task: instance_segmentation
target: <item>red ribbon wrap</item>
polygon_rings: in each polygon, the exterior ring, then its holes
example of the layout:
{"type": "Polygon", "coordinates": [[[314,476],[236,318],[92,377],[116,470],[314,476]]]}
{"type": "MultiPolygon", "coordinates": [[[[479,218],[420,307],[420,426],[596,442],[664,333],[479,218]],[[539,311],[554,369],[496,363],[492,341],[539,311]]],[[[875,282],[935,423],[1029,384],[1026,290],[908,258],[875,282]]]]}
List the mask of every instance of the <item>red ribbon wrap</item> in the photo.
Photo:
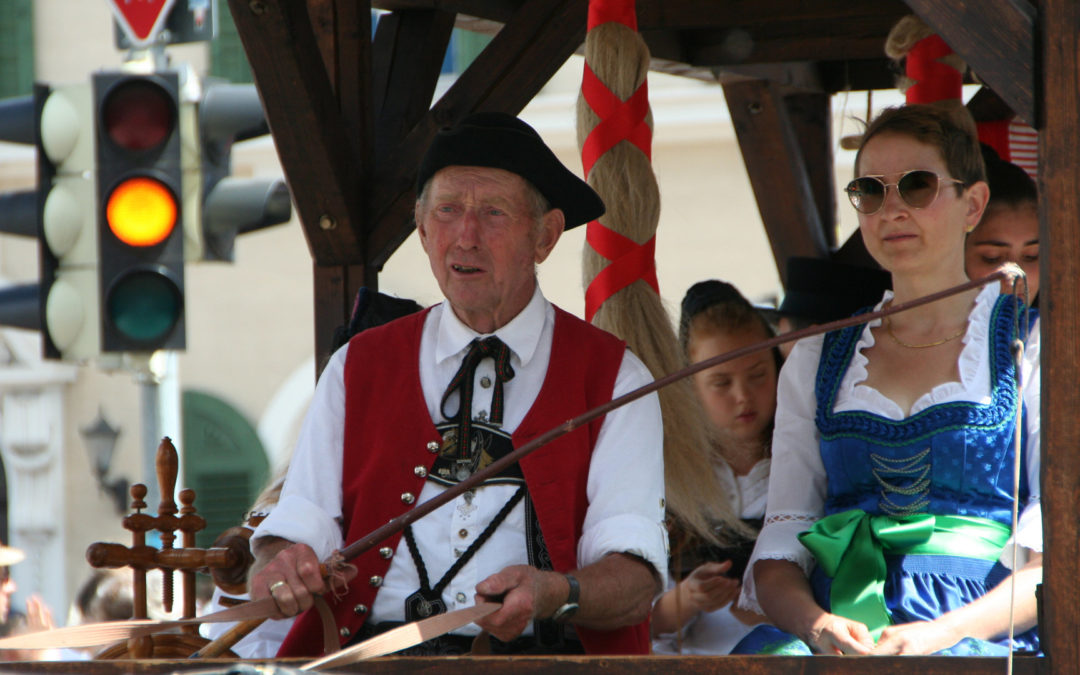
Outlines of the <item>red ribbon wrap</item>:
{"type": "Polygon", "coordinates": [[[943,57],[954,53],[939,35],[932,35],[917,42],[906,56],[906,76],[916,82],[906,92],[906,103],[930,103],[941,100],[961,98],[962,74],[955,68],[939,61],[943,57]]]}
{"type": "MultiPolygon", "coordinates": [[[[582,87],[583,99],[601,120],[587,136],[582,146],[582,161],[586,179],[601,156],[623,140],[628,141],[637,147],[651,160],[652,131],[645,121],[649,111],[647,80],[624,102],[600,80],[586,61],[584,68],[582,87]]],[[[585,298],[586,320],[591,321],[602,304],[615,293],[639,279],[644,280],[659,294],[655,260],[655,236],[641,245],[594,220],[588,223],[586,238],[588,243],[598,254],[611,261],[589,284],[585,298]]],[[[636,32],[637,26],[634,0],[589,0],[588,29],[610,22],[622,23],[636,32]]]]}

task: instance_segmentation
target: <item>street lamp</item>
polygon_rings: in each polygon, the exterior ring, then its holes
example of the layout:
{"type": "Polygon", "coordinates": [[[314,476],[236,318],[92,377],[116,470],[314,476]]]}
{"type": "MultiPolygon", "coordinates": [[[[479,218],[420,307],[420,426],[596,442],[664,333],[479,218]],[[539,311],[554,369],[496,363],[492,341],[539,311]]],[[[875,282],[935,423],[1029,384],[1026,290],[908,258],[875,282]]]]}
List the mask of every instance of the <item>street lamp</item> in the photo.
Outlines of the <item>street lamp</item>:
{"type": "Polygon", "coordinates": [[[106,479],[120,430],[111,426],[103,416],[103,411],[100,409],[96,420],[89,425],[80,429],[80,433],[86,446],[97,480],[100,490],[111,496],[119,513],[126,513],[127,505],[129,482],[126,478],[121,477],[111,482],[106,479]]]}

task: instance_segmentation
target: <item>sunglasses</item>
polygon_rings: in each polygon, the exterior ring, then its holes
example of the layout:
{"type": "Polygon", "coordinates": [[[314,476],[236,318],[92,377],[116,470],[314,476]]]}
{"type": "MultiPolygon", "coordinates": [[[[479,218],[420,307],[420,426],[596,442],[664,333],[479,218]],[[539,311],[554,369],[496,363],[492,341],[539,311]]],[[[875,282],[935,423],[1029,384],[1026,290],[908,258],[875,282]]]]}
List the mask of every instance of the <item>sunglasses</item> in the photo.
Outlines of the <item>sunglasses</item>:
{"type": "Polygon", "coordinates": [[[903,174],[896,183],[885,183],[882,176],[864,176],[851,181],[845,188],[848,198],[856,210],[864,214],[870,215],[878,212],[883,207],[889,186],[894,186],[902,200],[910,207],[920,209],[930,206],[936,199],[939,193],[941,182],[946,182],[964,185],[964,181],[952,178],[942,177],[932,171],[924,170],[912,170],[903,174]]]}

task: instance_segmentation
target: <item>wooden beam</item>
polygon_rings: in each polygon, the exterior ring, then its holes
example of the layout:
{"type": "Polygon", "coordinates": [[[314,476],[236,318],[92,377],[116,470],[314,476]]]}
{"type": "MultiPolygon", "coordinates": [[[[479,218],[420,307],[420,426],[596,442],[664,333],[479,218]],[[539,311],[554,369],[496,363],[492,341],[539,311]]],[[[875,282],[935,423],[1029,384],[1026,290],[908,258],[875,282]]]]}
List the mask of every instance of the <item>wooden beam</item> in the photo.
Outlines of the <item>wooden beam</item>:
{"type": "Polygon", "coordinates": [[[1042,383],[1042,500],[1045,550],[1041,640],[1055,674],[1075,673],[1080,660],[1080,579],[1076,572],[1080,555],[1080,417],[1076,413],[1080,408],[1080,298],[1080,224],[1075,217],[1080,207],[1080,145],[1062,140],[1080,138],[1080,129],[1077,55],[1080,51],[1080,5],[1073,0],[1041,0],[1042,22],[1042,118],[1039,126],[1040,240],[1044,242],[1040,265],[1040,287],[1042,383]]]}
{"type": "Polygon", "coordinates": [[[349,264],[363,259],[362,242],[359,232],[361,200],[356,198],[359,179],[354,151],[357,146],[348,128],[357,121],[352,117],[347,124],[315,37],[306,4],[295,0],[229,0],[229,6],[263,101],[269,126],[312,254],[318,264],[349,264]]]}
{"type": "Polygon", "coordinates": [[[378,118],[374,158],[376,164],[389,153],[429,110],[454,25],[455,14],[439,11],[413,11],[396,12],[384,15],[379,20],[373,46],[373,68],[374,82],[371,105],[378,118]]]}
{"type": "MultiPolygon", "coordinates": [[[[765,81],[746,81],[723,85],[724,93],[749,177],[782,281],[786,282],[786,260],[792,256],[825,257],[829,251],[818,204],[815,200],[813,183],[787,106],[776,85],[765,81]]],[[[827,170],[832,173],[831,163],[827,170]]]]}
{"type": "Polygon", "coordinates": [[[905,0],[909,7],[957,53],[964,59],[981,80],[989,86],[1027,123],[1035,126],[1036,115],[1035,82],[1035,41],[1037,10],[1028,0],[980,0],[976,2],[942,2],[938,0],[905,0]]]}
{"type": "Polygon", "coordinates": [[[451,87],[387,157],[374,180],[371,210],[376,226],[369,236],[369,264],[380,267],[412,229],[411,215],[415,198],[415,178],[419,161],[438,128],[452,124],[475,111],[501,111],[517,115],[584,40],[587,8],[586,0],[527,0],[451,87]]]}
{"type": "Polygon", "coordinates": [[[827,249],[831,250],[836,247],[836,208],[832,130],[832,115],[829,95],[822,93],[791,93],[783,98],[795,139],[799,146],[803,167],[809,182],[813,200],[816,205],[822,235],[827,249]]]}

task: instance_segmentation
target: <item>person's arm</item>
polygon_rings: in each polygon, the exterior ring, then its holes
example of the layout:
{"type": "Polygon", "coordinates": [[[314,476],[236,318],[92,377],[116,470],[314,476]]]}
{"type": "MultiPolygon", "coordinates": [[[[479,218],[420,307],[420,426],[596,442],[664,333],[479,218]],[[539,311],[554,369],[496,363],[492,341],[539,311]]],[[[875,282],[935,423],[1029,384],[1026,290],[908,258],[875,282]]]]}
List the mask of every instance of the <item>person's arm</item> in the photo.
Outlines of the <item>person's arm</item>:
{"type": "MultiPolygon", "coordinates": [[[[658,397],[652,393],[605,415],[590,460],[586,491],[588,504],[577,549],[578,570],[570,572],[581,583],[580,608],[570,622],[587,627],[605,630],[636,624],[646,619],[668,569],[664,505],[663,432],[658,397]]],[[[535,618],[547,619],[566,601],[569,587],[563,574],[540,571],[527,566],[511,566],[482,581],[477,586],[478,600],[502,597],[505,606],[478,624],[500,639],[513,639],[535,618]]],[[[652,375],[629,350],[624,355],[612,394],[613,399],[652,381],[652,375]]]]}
{"type": "Polygon", "coordinates": [[[808,644],[815,652],[827,654],[867,654],[874,648],[874,642],[865,624],[828,613],[817,604],[805,575],[799,565],[783,560],[761,560],[756,563],[753,569],[759,602],[772,623],[778,628],[795,635],[808,644]]]}
{"type": "Polygon", "coordinates": [[[340,524],[342,492],[342,460],[344,432],[344,366],[348,348],[347,344],[333,355],[323,372],[303,424],[278,502],[252,535],[251,546],[256,559],[249,573],[249,590],[252,599],[257,600],[270,595],[269,587],[279,582],[285,582],[285,586],[278,586],[273,594],[281,617],[292,616],[310,607],[315,594],[325,589],[319,570],[319,561],[326,558],[343,544],[340,524]]]}
{"type": "MultiPolygon", "coordinates": [[[[579,610],[569,619],[572,624],[599,630],[609,630],[642,622],[648,617],[651,604],[659,586],[651,565],[632,556],[615,553],[571,573],[580,584],[579,610]]],[[[477,601],[502,601],[503,607],[476,623],[502,641],[517,638],[531,621],[550,617],[565,603],[569,593],[569,584],[563,574],[549,571],[542,571],[527,565],[510,566],[477,584],[477,601]]]]}
{"type": "Polygon", "coordinates": [[[684,627],[699,613],[715,611],[729,604],[738,597],[740,585],[737,579],[733,579],[725,575],[731,566],[731,560],[721,562],[708,562],[698,566],[685,578],[661,595],[654,605],[651,620],[652,636],[656,636],[675,632],[684,627]]]}
{"type": "Polygon", "coordinates": [[[822,346],[821,336],[799,340],[781,370],[777,394],[777,407],[772,445],[772,456],[765,519],[743,578],[742,592],[738,604],[739,608],[764,613],[764,604],[760,600],[755,571],[758,562],[782,561],[791,563],[802,575],[802,584],[816,563],[811,554],[798,540],[797,535],[812,525],[823,513],[826,488],[826,476],[819,449],[819,434],[814,420],[817,404],[813,388],[822,346]]]}
{"type": "Polygon", "coordinates": [[[929,654],[952,646],[966,637],[988,640],[1000,637],[1007,632],[1009,625],[1010,601],[1014,579],[1016,592],[1013,613],[1016,634],[1022,633],[1037,624],[1036,586],[1042,581],[1042,554],[1033,552],[1027,564],[983,596],[969,604],[947,613],[932,621],[911,623],[887,627],[883,632],[873,653],[878,654],[929,654]]]}

